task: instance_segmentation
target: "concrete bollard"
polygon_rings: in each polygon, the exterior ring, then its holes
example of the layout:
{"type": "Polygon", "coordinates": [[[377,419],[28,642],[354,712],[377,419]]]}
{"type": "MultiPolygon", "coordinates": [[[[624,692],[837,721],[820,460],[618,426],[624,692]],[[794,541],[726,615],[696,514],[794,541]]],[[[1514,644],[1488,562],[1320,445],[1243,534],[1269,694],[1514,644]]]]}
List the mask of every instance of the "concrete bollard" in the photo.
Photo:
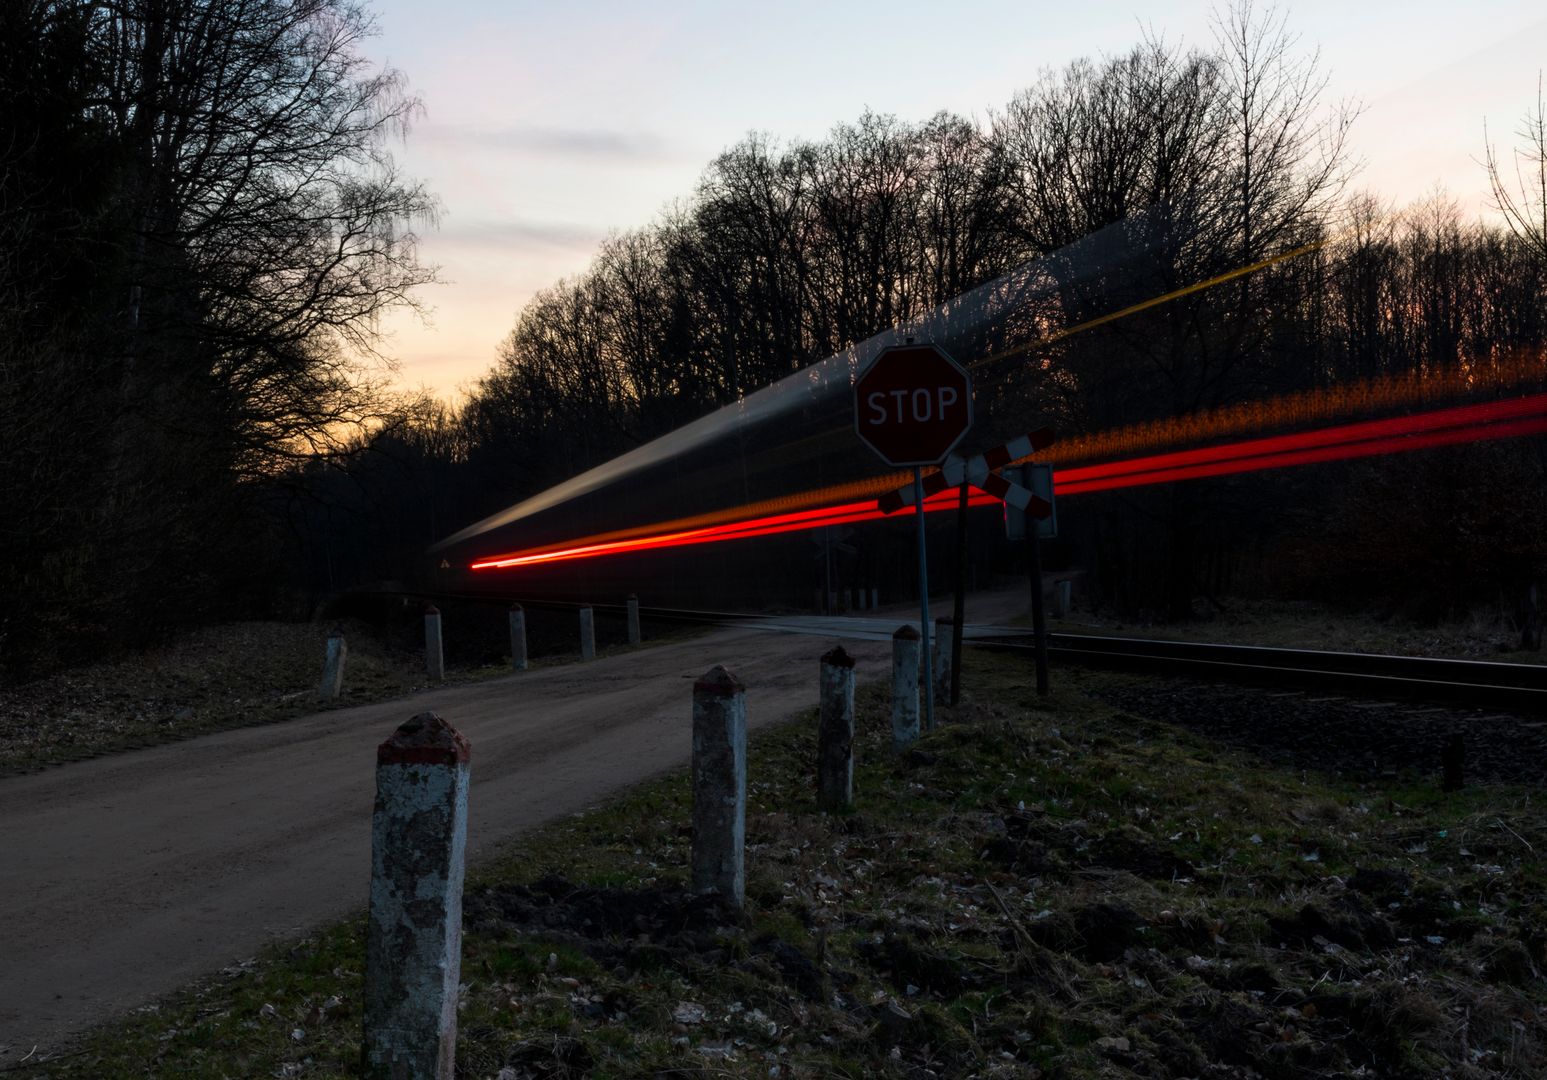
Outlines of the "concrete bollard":
{"type": "Polygon", "coordinates": [[[1054,583],[1053,606],[1053,613],[1055,617],[1062,618],[1067,617],[1072,611],[1072,583],[1068,580],[1062,580],[1054,583]]]}
{"type": "Polygon", "coordinates": [[[952,668],[954,624],[953,619],[946,617],[937,618],[935,625],[936,631],[932,644],[935,675],[934,682],[935,698],[936,704],[950,704],[950,689],[953,676],[952,668]]]}
{"type": "Polygon", "coordinates": [[[849,809],[853,800],[853,766],[855,662],[840,645],[821,657],[819,692],[819,714],[817,760],[817,801],[820,809],[831,812],[849,809]]]}
{"type": "Polygon", "coordinates": [[[869,602],[871,610],[876,610],[879,606],[879,588],[871,588],[869,602]]]}
{"type": "Polygon", "coordinates": [[[861,588],[856,591],[856,610],[863,611],[867,610],[867,603],[868,589],[861,588]]]}
{"type": "Polygon", "coordinates": [[[509,610],[509,627],[513,671],[526,671],[529,666],[528,649],[524,608],[519,604],[513,604],[509,610]]]}
{"type": "Polygon", "coordinates": [[[627,601],[627,637],[629,645],[640,645],[642,640],[639,601],[636,595],[631,594],[627,601]]]}
{"type": "Polygon", "coordinates": [[[716,893],[735,909],[743,908],[745,892],[744,841],[746,789],[746,715],[744,689],[738,679],[719,664],[694,683],[692,715],[692,820],[691,886],[695,894],[716,893]]]}
{"type": "Polygon", "coordinates": [[[364,985],[363,1071],[368,1080],[453,1080],[461,947],[461,914],[467,826],[470,746],[465,737],[434,713],[423,713],[402,724],[377,750],[377,789],[372,825],[372,867],[364,985]]]}
{"type": "Polygon", "coordinates": [[[327,639],[325,664],[319,691],[319,698],[324,701],[336,700],[340,696],[347,652],[347,646],[341,626],[335,626],[327,639]]]}
{"type": "Polygon", "coordinates": [[[593,609],[588,604],[579,608],[580,646],[580,653],[582,661],[590,661],[595,659],[596,652],[595,645],[595,630],[593,609]]]}
{"type": "Polygon", "coordinates": [[[919,672],[920,634],[910,625],[903,625],[893,634],[892,690],[892,718],[893,750],[902,750],[919,738],[920,723],[919,672]]]}
{"type": "Polygon", "coordinates": [[[438,608],[430,604],[425,610],[424,622],[425,632],[426,667],[429,678],[438,681],[443,681],[445,677],[444,657],[442,643],[442,629],[441,614],[438,608]]]}

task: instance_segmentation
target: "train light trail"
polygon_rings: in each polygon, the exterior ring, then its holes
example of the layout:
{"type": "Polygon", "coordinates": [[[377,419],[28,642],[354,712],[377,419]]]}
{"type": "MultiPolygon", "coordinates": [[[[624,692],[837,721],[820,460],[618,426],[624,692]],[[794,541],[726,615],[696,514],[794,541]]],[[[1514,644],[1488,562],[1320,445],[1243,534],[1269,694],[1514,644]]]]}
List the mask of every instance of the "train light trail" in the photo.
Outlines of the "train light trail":
{"type": "MultiPolygon", "coordinates": [[[[881,519],[885,516],[877,510],[873,500],[868,500],[796,513],[744,520],[721,526],[654,534],[637,538],[579,545],[487,558],[470,564],[473,570],[503,569],[670,547],[677,547],[773,535],[801,530],[881,519]]],[[[953,509],[958,505],[956,492],[946,492],[924,502],[925,512],[936,512],[953,509]]],[[[969,506],[998,505],[998,500],[978,491],[969,500],[969,506]]]]}
{"type": "Polygon", "coordinates": [[[1515,399],[1453,408],[1215,446],[1057,471],[1054,490],[1059,494],[1073,494],[1367,456],[1538,433],[1547,416],[1547,393],[1515,399]]]}
{"type": "MultiPolygon", "coordinates": [[[[1547,433],[1547,393],[1350,424],[1060,470],[1055,473],[1055,493],[1068,496],[1165,483],[1547,433]]],[[[509,569],[594,557],[776,535],[799,530],[883,519],[873,498],[762,515],[756,510],[773,505],[802,505],[841,489],[845,494],[882,491],[896,480],[896,474],[671,522],[664,522],[554,547],[487,558],[471,563],[473,570],[509,569]]],[[[925,513],[951,510],[958,504],[955,490],[946,490],[924,500],[925,513]]],[[[998,505],[998,501],[980,491],[971,492],[969,506],[998,505]]]]}
{"type": "Polygon", "coordinates": [[[1056,466],[1107,457],[1126,457],[1223,438],[1247,436],[1272,429],[1307,427],[1391,410],[1430,407],[1474,395],[1519,393],[1522,388],[1539,389],[1547,375],[1547,352],[1537,347],[1468,360],[1448,367],[1352,381],[1084,435],[1064,435],[1058,443],[1039,456],[1039,460],[1056,466]]]}

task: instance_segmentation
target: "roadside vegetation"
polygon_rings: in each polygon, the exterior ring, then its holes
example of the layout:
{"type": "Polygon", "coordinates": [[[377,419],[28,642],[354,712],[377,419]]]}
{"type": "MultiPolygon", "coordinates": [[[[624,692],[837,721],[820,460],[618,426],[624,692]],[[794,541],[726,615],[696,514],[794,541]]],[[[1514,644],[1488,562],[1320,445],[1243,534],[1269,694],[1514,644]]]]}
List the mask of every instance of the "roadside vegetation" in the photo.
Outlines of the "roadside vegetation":
{"type": "MultiPolygon", "coordinates": [[[[458,610],[448,628],[446,682],[433,682],[426,674],[421,623],[416,604],[409,613],[386,619],[346,618],[340,622],[229,622],[186,631],[171,644],[95,664],[82,665],[21,684],[0,687],[0,776],[237,728],[289,720],[326,710],[403,697],[434,687],[509,675],[509,649],[503,637],[504,610],[458,610]],[[334,624],[343,628],[348,649],[342,693],[335,702],[318,698],[326,641],[334,624]]],[[[561,635],[546,616],[529,612],[529,640],[534,668],[576,660],[567,618],[561,635]]],[[[620,647],[621,625],[604,618],[598,625],[599,656],[620,647]]],[[[644,647],[698,633],[697,628],[651,628],[644,647]]]]}
{"type": "MultiPolygon", "coordinates": [[[[481,1078],[652,1076],[781,1077],[1210,1076],[1521,1077],[1545,1070],[1547,882],[1537,856],[1547,837],[1538,789],[1486,785],[1442,795],[1434,777],[1409,771],[1373,782],[1278,765],[1101,703],[1108,677],[1065,675],[1052,698],[1038,699],[1013,660],[971,655],[968,697],[908,753],[890,754],[886,698],[873,686],[860,691],[856,810],[823,816],[811,797],[814,719],[808,715],[755,738],[749,773],[747,912],[739,917],[684,892],[690,843],[687,777],[676,773],[520,840],[476,871],[466,894],[458,1075],[481,1078]]],[[[248,962],[87,1039],[69,1055],[22,1071],[36,1077],[357,1076],[364,925],[357,917],[248,962]]]]}
{"type": "Polygon", "coordinates": [[[1521,649],[1521,635],[1510,614],[1501,607],[1481,607],[1460,618],[1424,623],[1374,610],[1351,610],[1313,601],[1223,597],[1217,607],[1189,622],[1168,622],[1121,616],[1111,611],[1075,610],[1064,618],[1048,617],[1049,631],[1056,633],[1126,636],[1232,644],[1412,656],[1540,664],[1547,661],[1540,649],[1521,649]]]}

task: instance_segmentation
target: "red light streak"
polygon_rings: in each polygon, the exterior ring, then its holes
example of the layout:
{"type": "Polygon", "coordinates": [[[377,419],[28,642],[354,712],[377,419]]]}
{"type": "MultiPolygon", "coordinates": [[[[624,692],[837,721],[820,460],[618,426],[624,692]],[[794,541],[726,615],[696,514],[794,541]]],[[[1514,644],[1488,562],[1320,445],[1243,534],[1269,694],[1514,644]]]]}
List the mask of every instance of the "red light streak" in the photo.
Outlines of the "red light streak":
{"type": "MultiPolygon", "coordinates": [[[[471,564],[473,570],[501,569],[663,548],[759,537],[812,528],[884,519],[873,500],[852,503],[743,521],[720,526],[661,534],[647,537],[487,558],[471,564]]],[[[952,490],[927,499],[923,507],[927,513],[951,509],[957,505],[957,492],[952,490]]],[[[999,501],[981,492],[972,492],[969,506],[999,505],[999,501]]]]}
{"type": "MultiPolygon", "coordinates": [[[[1471,442],[1547,433],[1547,393],[1517,399],[1458,407],[1409,416],[1382,419],[1056,471],[1055,492],[1064,496],[1408,451],[1471,442]]],[[[768,536],[804,529],[885,519],[872,498],[859,501],[708,526],[486,558],[470,564],[473,570],[506,569],[632,552],[768,536]]],[[[928,514],[956,507],[958,494],[954,488],[925,499],[924,509],[928,514]]],[[[1000,505],[997,500],[975,489],[969,497],[969,506],[1000,505]]]]}
{"type": "Polygon", "coordinates": [[[1069,495],[1136,486],[1407,451],[1447,445],[1541,433],[1547,421],[1547,394],[1373,421],[1058,471],[1055,475],[1055,492],[1069,495]]]}

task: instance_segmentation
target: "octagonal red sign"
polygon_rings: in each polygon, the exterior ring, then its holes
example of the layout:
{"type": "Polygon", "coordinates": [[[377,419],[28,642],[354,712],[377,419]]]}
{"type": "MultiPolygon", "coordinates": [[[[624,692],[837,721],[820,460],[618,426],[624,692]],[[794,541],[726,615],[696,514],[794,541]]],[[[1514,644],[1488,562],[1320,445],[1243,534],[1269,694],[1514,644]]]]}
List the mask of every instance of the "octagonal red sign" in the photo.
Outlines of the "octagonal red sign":
{"type": "Polygon", "coordinates": [[[942,350],[930,343],[887,347],[855,383],[855,426],[860,438],[891,466],[938,465],[966,434],[972,424],[972,396],[970,375],[942,350]]]}

